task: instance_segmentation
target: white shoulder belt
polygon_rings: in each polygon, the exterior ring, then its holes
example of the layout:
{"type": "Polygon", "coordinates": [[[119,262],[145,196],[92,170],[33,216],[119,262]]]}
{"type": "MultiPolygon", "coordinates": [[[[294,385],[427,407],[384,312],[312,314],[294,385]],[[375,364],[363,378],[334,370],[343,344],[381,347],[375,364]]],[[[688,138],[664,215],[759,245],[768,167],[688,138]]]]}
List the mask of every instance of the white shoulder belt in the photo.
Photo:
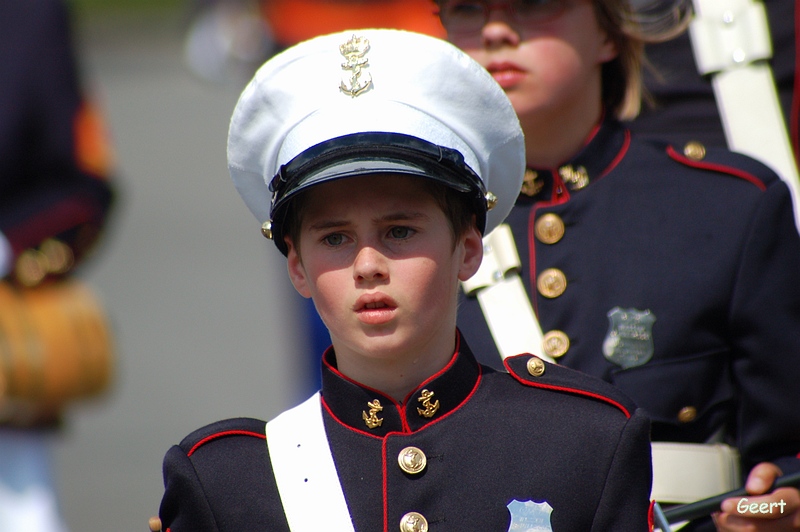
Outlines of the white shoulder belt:
{"type": "Polygon", "coordinates": [[[291,532],[315,532],[321,530],[331,530],[346,532],[353,532],[354,528],[335,466],[323,423],[321,398],[319,392],[300,405],[284,412],[266,424],[267,443],[273,470],[285,515],[291,532]]]}
{"type": "Polygon", "coordinates": [[[713,89],[728,145],[731,150],[749,155],[772,167],[788,185],[792,193],[796,223],[800,229],[800,178],[777,94],[771,68],[766,61],[773,55],[766,12],[763,2],[759,0],[693,0],[695,15],[689,29],[696,64],[700,75],[711,75],[713,89]]]}
{"type": "Polygon", "coordinates": [[[534,354],[550,362],[555,362],[542,352],[542,332],[519,274],[521,267],[521,263],[510,227],[506,224],[501,224],[483,238],[484,252],[483,260],[477,273],[462,283],[463,290],[469,296],[476,296],[499,352],[502,358],[524,353],[534,354]]]}

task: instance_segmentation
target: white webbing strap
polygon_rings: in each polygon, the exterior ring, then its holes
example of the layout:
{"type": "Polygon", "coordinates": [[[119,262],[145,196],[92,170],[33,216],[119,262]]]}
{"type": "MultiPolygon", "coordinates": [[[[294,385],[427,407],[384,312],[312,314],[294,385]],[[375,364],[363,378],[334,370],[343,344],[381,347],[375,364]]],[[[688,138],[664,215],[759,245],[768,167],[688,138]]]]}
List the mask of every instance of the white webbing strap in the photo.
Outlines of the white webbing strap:
{"type": "Polygon", "coordinates": [[[281,414],[266,424],[267,442],[271,463],[289,528],[293,532],[309,532],[321,530],[354,531],[352,522],[335,466],[324,427],[320,394],[318,392],[304,403],[281,414]]]}
{"type": "Polygon", "coordinates": [[[660,502],[677,503],[691,503],[739,488],[741,484],[739,455],[736,449],[724,444],[698,444],[667,442],[652,442],[653,485],[651,495],[652,499],[660,502]]]}
{"type": "Polygon", "coordinates": [[[711,74],[715,96],[729,149],[755,158],[772,167],[788,185],[792,193],[796,223],[800,230],[800,178],[779,101],[771,69],[766,62],[772,55],[769,27],[765,8],[762,1],[744,0],[693,0],[695,17],[689,28],[696,64],[701,75],[711,74]]]}
{"type": "Polygon", "coordinates": [[[521,264],[510,227],[506,224],[501,224],[490,233],[484,237],[484,256],[478,272],[461,285],[467,296],[476,296],[501,357],[504,358],[522,353],[532,353],[550,362],[555,362],[543,352],[542,332],[519,274],[521,264]]]}

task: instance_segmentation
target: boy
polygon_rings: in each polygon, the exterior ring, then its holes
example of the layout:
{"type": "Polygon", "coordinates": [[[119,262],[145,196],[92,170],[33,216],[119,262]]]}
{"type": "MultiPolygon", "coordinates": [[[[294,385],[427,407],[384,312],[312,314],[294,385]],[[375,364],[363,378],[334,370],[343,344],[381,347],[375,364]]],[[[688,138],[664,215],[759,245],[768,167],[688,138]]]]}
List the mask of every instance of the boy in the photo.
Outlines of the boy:
{"type": "Polygon", "coordinates": [[[334,343],[323,356],[321,393],[268,423],[250,419],[226,420],[198,430],[168,452],[164,465],[166,492],[159,512],[164,528],[173,532],[206,530],[467,531],[577,531],[644,530],[648,525],[650,474],[648,421],[626,398],[602,382],[524,354],[507,360],[508,375],[479,365],[455,327],[459,283],[477,271],[482,255],[481,236],[503,220],[517,196],[524,166],[523,138],[513,110],[499,86],[471,59],[447,43],[429,37],[391,30],[365,30],[326,36],[302,43],[265,64],[244,92],[232,117],[229,139],[229,168],[239,192],[287,260],[290,279],[300,294],[313,299],[334,343]]]}

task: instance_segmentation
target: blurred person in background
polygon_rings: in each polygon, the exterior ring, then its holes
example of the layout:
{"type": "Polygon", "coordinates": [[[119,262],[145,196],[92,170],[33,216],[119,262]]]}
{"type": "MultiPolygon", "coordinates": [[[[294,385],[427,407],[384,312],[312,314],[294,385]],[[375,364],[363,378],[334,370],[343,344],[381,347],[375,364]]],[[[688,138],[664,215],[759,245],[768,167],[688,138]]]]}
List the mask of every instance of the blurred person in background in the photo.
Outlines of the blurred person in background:
{"type": "MultiPolygon", "coordinates": [[[[777,476],[800,471],[800,373],[800,276],[800,239],[795,228],[789,189],[773,171],[752,158],[695,142],[680,147],[639,139],[620,121],[635,118],[642,101],[641,69],[644,43],[666,38],[685,25],[689,5],[680,1],[644,25],[627,0],[519,0],[509,1],[439,0],[440,17],[450,39],[488,69],[509,95],[525,131],[528,169],[519,198],[507,221],[521,260],[523,298],[543,334],[529,349],[617,385],[652,416],[654,442],[668,442],[687,458],[666,464],[669,470],[687,469],[666,502],[688,502],[732,489],[742,480],[731,470],[740,466],[750,495],[765,494],[777,476]],[[726,467],[708,472],[693,460],[716,452],[726,467]],[[695,487],[718,475],[718,487],[698,497],[695,487]]],[[[782,512],[760,515],[736,510],[736,500],[729,499],[714,519],[719,530],[794,530],[800,528],[800,493],[792,487],[751,498],[751,502],[787,502],[782,512]]],[[[494,355],[482,362],[498,366],[501,359],[478,300],[467,296],[460,309],[459,326],[478,353],[494,355]]],[[[500,322],[516,322],[517,309],[504,300],[499,306],[500,322]]],[[[709,519],[690,524],[688,530],[714,529],[709,519]]],[[[494,285],[489,281],[470,292],[473,297],[494,285]]],[[[654,477],[658,484],[660,461],[654,461],[654,477]]],[[[511,333],[527,338],[532,331],[516,330],[511,333]]]]}
{"type": "MultiPolygon", "coordinates": [[[[67,389],[78,390],[59,380],[60,391],[51,393],[38,387],[51,372],[63,378],[71,368],[39,368],[52,355],[39,332],[27,305],[50,305],[49,288],[60,287],[93,246],[104,225],[112,198],[110,182],[111,152],[98,111],[86,97],[79,76],[66,6],[59,0],[0,0],[0,360],[0,531],[56,532],[64,530],[50,466],[50,441],[59,424],[67,389]],[[29,352],[14,350],[28,342],[29,352]],[[42,376],[42,382],[31,380],[42,376]]],[[[47,307],[37,319],[59,325],[60,315],[51,314],[47,307]]],[[[77,294],[66,287],[67,292],[57,291],[56,299],[77,294]]],[[[102,341],[95,334],[88,342],[102,341]]],[[[71,313],[65,319],[77,318],[71,313]]]]}
{"type": "Polygon", "coordinates": [[[403,29],[443,38],[444,32],[437,18],[430,0],[195,0],[190,6],[190,25],[186,36],[185,57],[189,68],[202,79],[218,82],[243,82],[250,77],[257,67],[273,54],[295,44],[315,36],[364,27],[403,29]]]}

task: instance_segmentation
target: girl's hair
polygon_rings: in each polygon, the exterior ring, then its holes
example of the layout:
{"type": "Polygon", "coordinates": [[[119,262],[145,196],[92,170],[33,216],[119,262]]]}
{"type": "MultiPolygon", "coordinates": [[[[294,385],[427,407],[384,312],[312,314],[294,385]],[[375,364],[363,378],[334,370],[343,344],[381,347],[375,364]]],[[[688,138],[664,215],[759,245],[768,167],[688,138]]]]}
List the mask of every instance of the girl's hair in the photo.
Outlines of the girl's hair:
{"type": "Polygon", "coordinates": [[[672,38],[684,31],[688,24],[691,12],[689,0],[594,0],[595,12],[599,24],[616,46],[618,54],[616,58],[604,64],[602,74],[602,97],[605,108],[621,120],[629,120],[635,118],[640,110],[642,100],[649,100],[649,96],[644,89],[642,79],[642,69],[650,67],[645,58],[644,47],[646,43],[661,42],[672,38]]]}

